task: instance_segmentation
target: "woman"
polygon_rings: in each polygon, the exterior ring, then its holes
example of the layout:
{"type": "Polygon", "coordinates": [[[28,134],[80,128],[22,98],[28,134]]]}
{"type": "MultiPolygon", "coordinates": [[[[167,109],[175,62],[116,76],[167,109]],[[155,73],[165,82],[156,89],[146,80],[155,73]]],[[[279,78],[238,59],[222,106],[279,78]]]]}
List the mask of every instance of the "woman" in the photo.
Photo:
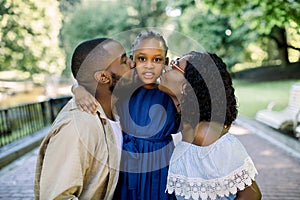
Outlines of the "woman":
{"type": "Polygon", "coordinates": [[[175,62],[171,62],[171,65],[161,77],[160,82],[160,89],[168,93],[172,96],[175,103],[181,109],[182,129],[182,140],[176,146],[171,158],[168,176],[167,189],[169,193],[174,193],[178,199],[261,199],[261,193],[254,179],[257,171],[250,157],[243,146],[235,136],[231,135],[228,131],[232,123],[236,118],[237,114],[236,103],[232,81],[225,64],[216,54],[195,52],[190,52],[175,62]]]}

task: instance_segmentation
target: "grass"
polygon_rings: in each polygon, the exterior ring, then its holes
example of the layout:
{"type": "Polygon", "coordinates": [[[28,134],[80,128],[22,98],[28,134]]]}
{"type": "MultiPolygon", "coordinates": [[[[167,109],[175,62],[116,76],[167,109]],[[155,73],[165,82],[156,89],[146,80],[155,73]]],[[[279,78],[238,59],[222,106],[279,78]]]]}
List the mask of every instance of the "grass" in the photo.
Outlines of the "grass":
{"type": "Polygon", "coordinates": [[[299,80],[287,80],[267,82],[252,82],[241,80],[233,80],[233,84],[236,90],[236,95],[237,97],[239,114],[250,118],[254,118],[257,111],[262,109],[266,109],[270,101],[275,103],[273,110],[279,111],[285,108],[288,104],[289,96],[289,92],[292,85],[297,82],[300,82],[300,78],[299,80]]]}

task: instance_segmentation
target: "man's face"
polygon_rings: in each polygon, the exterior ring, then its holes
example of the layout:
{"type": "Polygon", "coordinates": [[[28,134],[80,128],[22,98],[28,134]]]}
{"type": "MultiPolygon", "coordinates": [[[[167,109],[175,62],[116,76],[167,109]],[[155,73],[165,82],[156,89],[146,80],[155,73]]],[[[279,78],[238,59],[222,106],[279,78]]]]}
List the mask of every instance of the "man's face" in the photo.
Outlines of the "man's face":
{"type": "Polygon", "coordinates": [[[112,91],[116,85],[118,81],[122,78],[127,80],[127,79],[131,78],[130,67],[128,63],[128,58],[126,55],[125,49],[120,45],[116,43],[113,43],[115,44],[105,46],[106,50],[113,56],[115,55],[115,59],[114,59],[106,70],[106,71],[110,72],[111,76],[111,81],[110,90],[112,91]]]}
{"type": "Polygon", "coordinates": [[[109,88],[112,93],[117,83],[121,78],[122,77],[114,73],[111,73],[112,80],[111,84],[109,88]]]}

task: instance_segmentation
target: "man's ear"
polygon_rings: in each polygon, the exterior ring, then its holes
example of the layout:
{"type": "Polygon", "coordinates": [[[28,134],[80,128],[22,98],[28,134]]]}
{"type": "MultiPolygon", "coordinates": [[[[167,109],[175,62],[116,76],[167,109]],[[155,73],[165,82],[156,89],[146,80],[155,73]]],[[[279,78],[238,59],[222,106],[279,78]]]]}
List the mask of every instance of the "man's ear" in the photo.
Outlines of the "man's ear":
{"type": "Polygon", "coordinates": [[[165,60],[165,65],[167,65],[168,67],[169,61],[169,57],[166,57],[165,60]]]}
{"type": "Polygon", "coordinates": [[[110,74],[106,71],[97,71],[96,73],[95,71],[94,77],[96,80],[98,82],[102,84],[106,84],[110,82],[110,74]]]}

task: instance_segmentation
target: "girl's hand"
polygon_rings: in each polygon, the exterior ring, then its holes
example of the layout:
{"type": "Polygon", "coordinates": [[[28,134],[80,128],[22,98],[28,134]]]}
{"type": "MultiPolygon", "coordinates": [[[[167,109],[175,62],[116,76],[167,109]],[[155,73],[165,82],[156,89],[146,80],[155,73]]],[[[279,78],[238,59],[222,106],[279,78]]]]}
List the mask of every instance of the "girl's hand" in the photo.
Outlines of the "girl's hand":
{"type": "Polygon", "coordinates": [[[91,95],[83,86],[77,85],[76,84],[72,86],[72,92],[74,95],[75,102],[79,110],[82,111],[93,114],[95,115],[98,104],[98,103],[94,96],[91,95]]]}

